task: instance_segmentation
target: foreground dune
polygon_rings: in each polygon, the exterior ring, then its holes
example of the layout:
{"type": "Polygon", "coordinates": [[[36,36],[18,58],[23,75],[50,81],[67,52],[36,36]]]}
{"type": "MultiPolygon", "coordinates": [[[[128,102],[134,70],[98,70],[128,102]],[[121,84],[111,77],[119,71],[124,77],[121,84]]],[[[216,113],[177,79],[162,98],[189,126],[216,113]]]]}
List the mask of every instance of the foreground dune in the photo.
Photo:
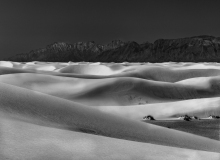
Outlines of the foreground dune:
{"type": "Polygon", "coordinates": [[[0,155],[1,159],[5,159],[40,160],[44,159],[71,160],[87,159],[92,160],[104,160],[102,159],[110,160],[114,159],[127,160],[140,159],[138,160],[152,159],[175,160],[195,159],[204,160],[210,159],[211,160],[218,160],[220,155],[219,153],[209,152],[194,150],[158,145],[147,143],[143,143],[106,137],[94,135],[71,131],[47,127],[36,125],[29,123],[12,119],[6,118],[3,116],[1,116],[0,121],[0,135],[0,155]]]}
{"type": "Polygon", "coordinates": [[[73,102],[36,92],[25,89],[4,84],[1,83],[0,86],[1,90],[0,103],[0,109],[2,113],[8,114],[19,119],[33,123],[41,124],[43,122],[44,125],[50,126],[50,123],[72,130],[83,130],[86,132],[118,138],[164,145],[193,149],[218,152],[220,151],[220,143],[217,141],[202,137],[193,135],[186,133],[152,125],[143,123],[142,122],[134,121],[109,114],[106,114],[96,109],[78,104],[73,102]],[[13,101],[10,101],[11,97],[13,97],[13,101]]]}

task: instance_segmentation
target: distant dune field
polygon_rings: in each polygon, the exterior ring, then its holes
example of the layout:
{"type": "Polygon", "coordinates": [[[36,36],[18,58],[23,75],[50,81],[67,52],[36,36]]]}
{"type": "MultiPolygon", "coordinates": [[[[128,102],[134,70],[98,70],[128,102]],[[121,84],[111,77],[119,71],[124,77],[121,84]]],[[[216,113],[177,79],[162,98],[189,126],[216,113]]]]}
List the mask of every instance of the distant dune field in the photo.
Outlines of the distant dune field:
{"type": "Polygon", "coordinates": [[[5,61],[0,61],[0,159],[18,160],[41,159],[107,159],[111,160],[118,159],[168,159],[209,159],[220,160],[220,142],[218,138],[218,121],[220,127],[220,120],[215,122],[215,137],[208,136],[211,125],[202,125],[202,120],[180,123],[179,116],[183,115],[196,116],[200,118],[206,118],[210,115],[220,116],[220,65],[215,63],[126,63],[98,63],[81,62],[75,63],[71,62],[65,63],[53,62],[30,62],[24,63],[5,61]],[[141,118],[150,114],[157,120],[153,123],[144,123],[141,118]],[[205,134],[194,131],[193,125],[205,134]],[[188,122],[190,127],[184,127],[188,122]]]}

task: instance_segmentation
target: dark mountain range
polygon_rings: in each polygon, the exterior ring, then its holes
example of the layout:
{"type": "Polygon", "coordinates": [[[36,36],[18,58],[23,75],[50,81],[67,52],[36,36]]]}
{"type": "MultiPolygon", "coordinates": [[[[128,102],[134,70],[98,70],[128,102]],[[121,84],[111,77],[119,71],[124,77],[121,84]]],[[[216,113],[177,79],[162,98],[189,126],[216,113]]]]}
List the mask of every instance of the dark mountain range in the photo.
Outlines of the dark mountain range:
{"type": "Polygon", "coordinates": [[[7,60],[14,61],[22,62],[29,61],[37,61],[60,62],[66,62],[70,61],[77,62],[81,61],[94,62],[155,62],[166,62],[170,61],[179,62],[220,62],[220,37],[207,36],[206,35],[202,36],[198,36],[185,38],[173,39],[159,39],[152,43],[147,42],[142,44],[137,43],[132,41],[127,42],[123,42],[119,40],[113,41],[106,45],[97,44],[93,41],[89,42],[79,42],[72,44],[61,42],[57,42],[47,46],[46,48],[41,49],[33,50],[27,53],[18,54],[14,56],[7,59],[7,60]]]}

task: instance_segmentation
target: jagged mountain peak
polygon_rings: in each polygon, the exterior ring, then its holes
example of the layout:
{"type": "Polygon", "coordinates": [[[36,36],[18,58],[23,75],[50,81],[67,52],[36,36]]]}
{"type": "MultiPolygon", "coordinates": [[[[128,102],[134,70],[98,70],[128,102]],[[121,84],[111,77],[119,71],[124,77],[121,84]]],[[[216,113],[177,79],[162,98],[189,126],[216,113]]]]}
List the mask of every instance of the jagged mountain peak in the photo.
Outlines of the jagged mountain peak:
{"type": "Polygon", "coordinates": [[[59,48],[63,47],[63,48],[67,47],[71,47],[69,46],[73,45],[65,42],[55,42],[49,45],[47,45],[47,48],[59,48]]]}
{"type": "Polygon", "coordinates": [[[159,39],[152,43],[147,42],[140,44],[134,41],[124,42],[120,40],[114,40],[109,43],[104,45],[100,44],[97,44],[93,41],[83,42],[79,42],[71,44],[64,42],[56,42],[42,49],[34,50],[28,53],[20,54],[10,58],[7,60],[16,61],[58,61],[65,62],[72,61],[111,62],[122,62],[126,61],[133,62],[165,62],[169,61],[182,62],[220,62],[220,38],[212,36],[204,35],[197,36],[174,39],[159,39]]]}

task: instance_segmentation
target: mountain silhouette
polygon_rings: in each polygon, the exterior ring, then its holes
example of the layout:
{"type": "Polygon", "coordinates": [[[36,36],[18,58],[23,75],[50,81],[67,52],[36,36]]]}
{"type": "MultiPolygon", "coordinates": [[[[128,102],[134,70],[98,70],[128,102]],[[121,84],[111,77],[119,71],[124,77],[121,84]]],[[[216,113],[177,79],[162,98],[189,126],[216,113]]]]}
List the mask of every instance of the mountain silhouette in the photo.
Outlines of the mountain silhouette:
{"type": "Polygon", "coordinates": [[[152,43],[147,42],[142,44],[139,44],[133,41],[123,42],[119,40],[115,40],[108,44],[104,45],[95,43],[94,41],[86,42],[78,42],[73,44],[69,44],[64,42],[56,42],[47,46],[42,49],[33,50],[28,53],[17,54],[5,60],[21,62],[32,61],[62,62],[66,62],[70,61],[77,62],[81,61],[94,62],[159,62],[167,62],[171,61],[176,62],[220,62],[220,37],[216,37],[204,35],[201,36],[197,36],[184,38],[172,39],[159,39],[152,43]]]}

